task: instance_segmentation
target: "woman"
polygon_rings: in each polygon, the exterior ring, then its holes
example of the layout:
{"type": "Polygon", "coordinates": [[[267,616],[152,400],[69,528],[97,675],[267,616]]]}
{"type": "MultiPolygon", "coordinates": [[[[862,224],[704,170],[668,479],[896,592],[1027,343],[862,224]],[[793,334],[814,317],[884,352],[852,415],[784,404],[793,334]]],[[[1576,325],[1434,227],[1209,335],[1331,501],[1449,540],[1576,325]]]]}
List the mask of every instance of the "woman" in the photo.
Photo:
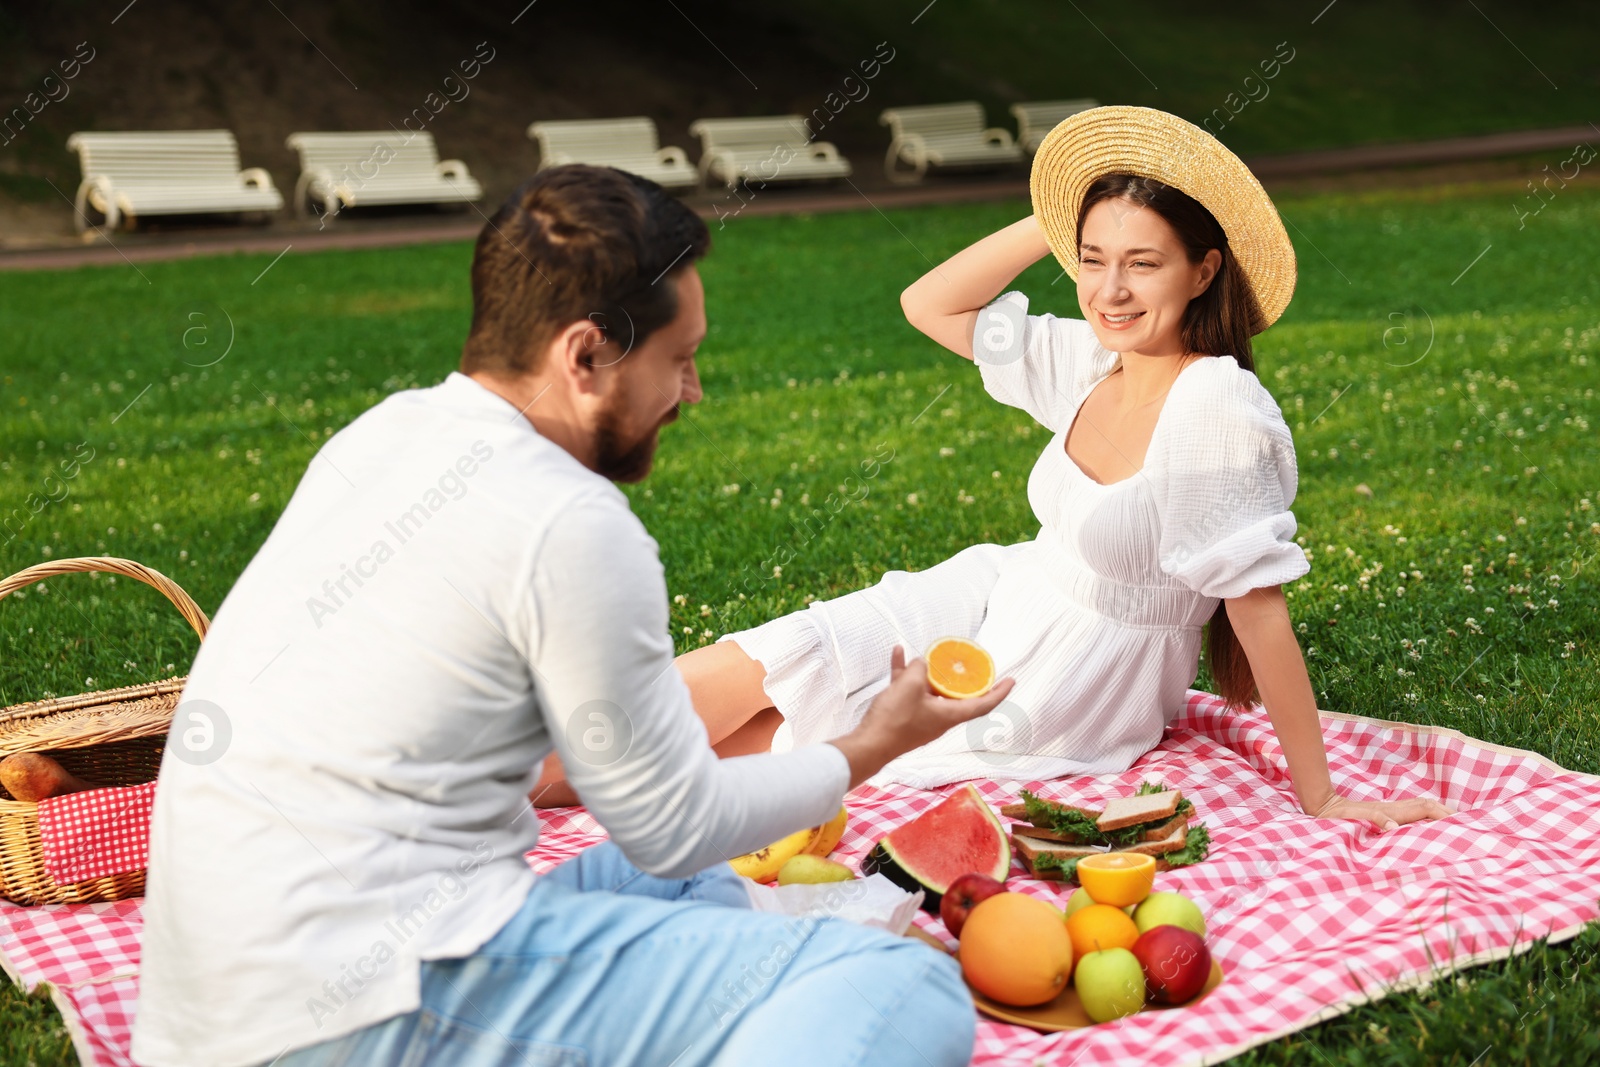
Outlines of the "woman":
{"type": "Polygon", "coordinates": [[[901,304],[910,322],[941,345],[977,363],[984,386],[997,400],[1027,412],[1054,433],[1029,479],[1028,494],[1042,528],[1035,539],[1008,546],[977,544],[922,572],[890,571],[876,586],[812,605],[677,658],[716,751],[726,756],[823,740],[848,731],[888,680],[889,651],[897,644],[919,653],[942,635],[970,637],[993,653],[999,674],[1017,680],[1009,699],[990,715],[895,760],[872,781],[930,787],[968,778],[1032,779],[1121,771],[1158,744],[1197,673],[1203,628],[1210,626],[1209,662],[1221,696],[1235,707],[1260,697],[1278,735],[1301,808],[1314,816],[1365,819],[1380,829],[1451,812],[1427,797],[1372,804],[1341,797],[1332,787],[1314,697],[1280,586],[1310,571],[1288,509],[1298,485],[1292,439],[1278,406],[1255,375],[1250,338],[1277,320],[1294,289],[1295,256],[1275,209],[1246,167],[1207,133],[1159,110],[1108,106],[1079,114],[1054,129],[1034,158],[1034,214],[980,240],[906,289],[901,304]],[[1051,250],[1076,281],[1082,320],[1026,314],[1027,298],[1003,288],[1051,250]]]}

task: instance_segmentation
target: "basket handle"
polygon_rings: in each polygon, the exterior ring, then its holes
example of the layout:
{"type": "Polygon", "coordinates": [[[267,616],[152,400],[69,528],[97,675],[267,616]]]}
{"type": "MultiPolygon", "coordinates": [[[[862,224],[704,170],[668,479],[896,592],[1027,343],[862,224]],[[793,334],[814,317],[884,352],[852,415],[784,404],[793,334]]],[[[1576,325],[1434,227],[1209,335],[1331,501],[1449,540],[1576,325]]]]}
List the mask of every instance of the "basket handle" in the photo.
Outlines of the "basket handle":
{"type": "Polygon", "coordinates": [[[174,581],[163,574],[134,561],[115,557],[77,557],[60,559],[31,566],[0,580],[0,601],[17,590],[35,582],[66,573],[95,571],[121,575],[147,584],[166,596],[203,641],[211,621],[194,600],[174,581]]]}

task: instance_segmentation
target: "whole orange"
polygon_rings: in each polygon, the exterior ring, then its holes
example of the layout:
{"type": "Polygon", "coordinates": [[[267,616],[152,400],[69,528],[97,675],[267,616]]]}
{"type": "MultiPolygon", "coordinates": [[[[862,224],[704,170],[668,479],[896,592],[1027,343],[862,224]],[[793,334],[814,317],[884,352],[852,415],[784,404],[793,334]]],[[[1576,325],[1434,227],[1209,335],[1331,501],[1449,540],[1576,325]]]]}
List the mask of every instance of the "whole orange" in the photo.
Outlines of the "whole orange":
{"type": "Polygon", "coordinates": [[[1130,949],[1140,936],[1140,931],[1134,920],[1118,907],[1098,903],[1081,908],[1066,920],[1065,927],[1072,945],[1075,958],[1080,959],[1089,953],[1114,948],[1130,949]]]}
{"type": "Polygon", "coordinates": [[[968,915],[960,937],[959,958],[964,976],[973,988],[996,1001],[1013,1006],[1028,1006],[1049,1002],[1065,988],[1072,970],[1074,957],[1073,945],[1057,909],[1038,899],[1016,892],[1001,892],[978,903],[968,915]]]}

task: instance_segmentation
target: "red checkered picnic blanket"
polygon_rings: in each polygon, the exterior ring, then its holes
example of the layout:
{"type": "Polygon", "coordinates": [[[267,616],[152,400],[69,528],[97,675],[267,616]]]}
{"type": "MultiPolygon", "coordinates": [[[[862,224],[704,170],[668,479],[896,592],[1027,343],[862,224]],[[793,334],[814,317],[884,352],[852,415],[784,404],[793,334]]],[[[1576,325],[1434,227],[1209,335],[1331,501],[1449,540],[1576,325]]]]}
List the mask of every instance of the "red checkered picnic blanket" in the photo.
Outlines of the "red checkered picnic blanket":
{"type": "MultiPolygon", "coordinates": [[[[1213,838],[1211,857],[1200,865],[1159,874],[1157,886],[1193,896],[1209,918],[1208,943],[1228,975],[1222,986],[1195,1007],[1142,1014],[1083,1030],[1046,1034],[982,1019],[974,1065],[1196,1064],[1221,1058],[1448,970],[1487,961],[1527,948],[1536,938],[1565,939],[1600,916],[1600,846],[1594,835],[1597,777],[1568,771],[1535,754],[1493,746],[1447,730],[1324,713],[1323,724],[1336,787],[1362,800],[1429,794],[1459,809],[1455,817],[1378,834],[1356,822],[1312,819],[1297,811],[1280,749],[1260,708],[1230,715],[1211,694],[1190,691],[1188,706],[1160,744],[1125,774],[1075,777],[1029,786],[1048,796],[1093,803],[1130,790],[1144,779],[1158,779],[1190,796],[1213,838]]],[[[137,978],[140,901],[95,905],[0,909],[0,963],[24,985],[50,982],[85,1065],[126,1065],[137,978]]],[[[837,854],[853,863],[884,834],[928,808],[951,790],[863,789],[849,798],[852,819],[837,854]]],[[[539,849],[527,858],[540,872],[602,839],[603,830],[580,808],[548,812],[539,849]]],[[[1014,874],[1010,887],[1060,902],[1064,887],[1014,874]]],[[[979,790],[996,807],[1015,798],[1017,783],[983,782],[979,790]]],[[[942,937],[942,924],[919,912],[918,925],[942,937]]]]}
{"type": "Polygon", "coordinates": [[[144,869],[147,865],[150,816],[157,783],[151,782],[133,786],[98,789],[45,799],[38,804],[37,814],[46,870],[57,886],[144,869]]]}

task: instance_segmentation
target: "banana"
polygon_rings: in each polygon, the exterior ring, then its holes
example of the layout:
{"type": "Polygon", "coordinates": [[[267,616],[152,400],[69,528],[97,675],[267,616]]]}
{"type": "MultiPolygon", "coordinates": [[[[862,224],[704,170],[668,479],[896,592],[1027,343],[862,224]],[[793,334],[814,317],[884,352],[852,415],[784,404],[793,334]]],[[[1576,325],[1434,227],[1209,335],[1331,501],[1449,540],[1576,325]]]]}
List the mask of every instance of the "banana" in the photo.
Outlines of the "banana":
{"type": "Polygon", "coordinates": [[[785,862],[795,856],[804,853],[823,828],[819,826],[798,831],[757,851],[729,860],[734,872],[758,882],[772,882],[785,862]]]}
{"type": "Polygon", "coordinates": [[[802,854],[826,857],[839,844],[848,818],[847,809],[842,806],[838,814],[826,823],[799,831],[761,849],[735,858],[729,861],[735,872],[758,882],[770,882],[777,878],[779,871],[789,859],[802,854]]]}
{"type": "Polygon", "coordinates": [[[835,818],[820,826],[818,836],[805,851],[808,854],[826,857],[836,848],[841,839],[848,820],[848,809],[842,806],[835,818]]]}

